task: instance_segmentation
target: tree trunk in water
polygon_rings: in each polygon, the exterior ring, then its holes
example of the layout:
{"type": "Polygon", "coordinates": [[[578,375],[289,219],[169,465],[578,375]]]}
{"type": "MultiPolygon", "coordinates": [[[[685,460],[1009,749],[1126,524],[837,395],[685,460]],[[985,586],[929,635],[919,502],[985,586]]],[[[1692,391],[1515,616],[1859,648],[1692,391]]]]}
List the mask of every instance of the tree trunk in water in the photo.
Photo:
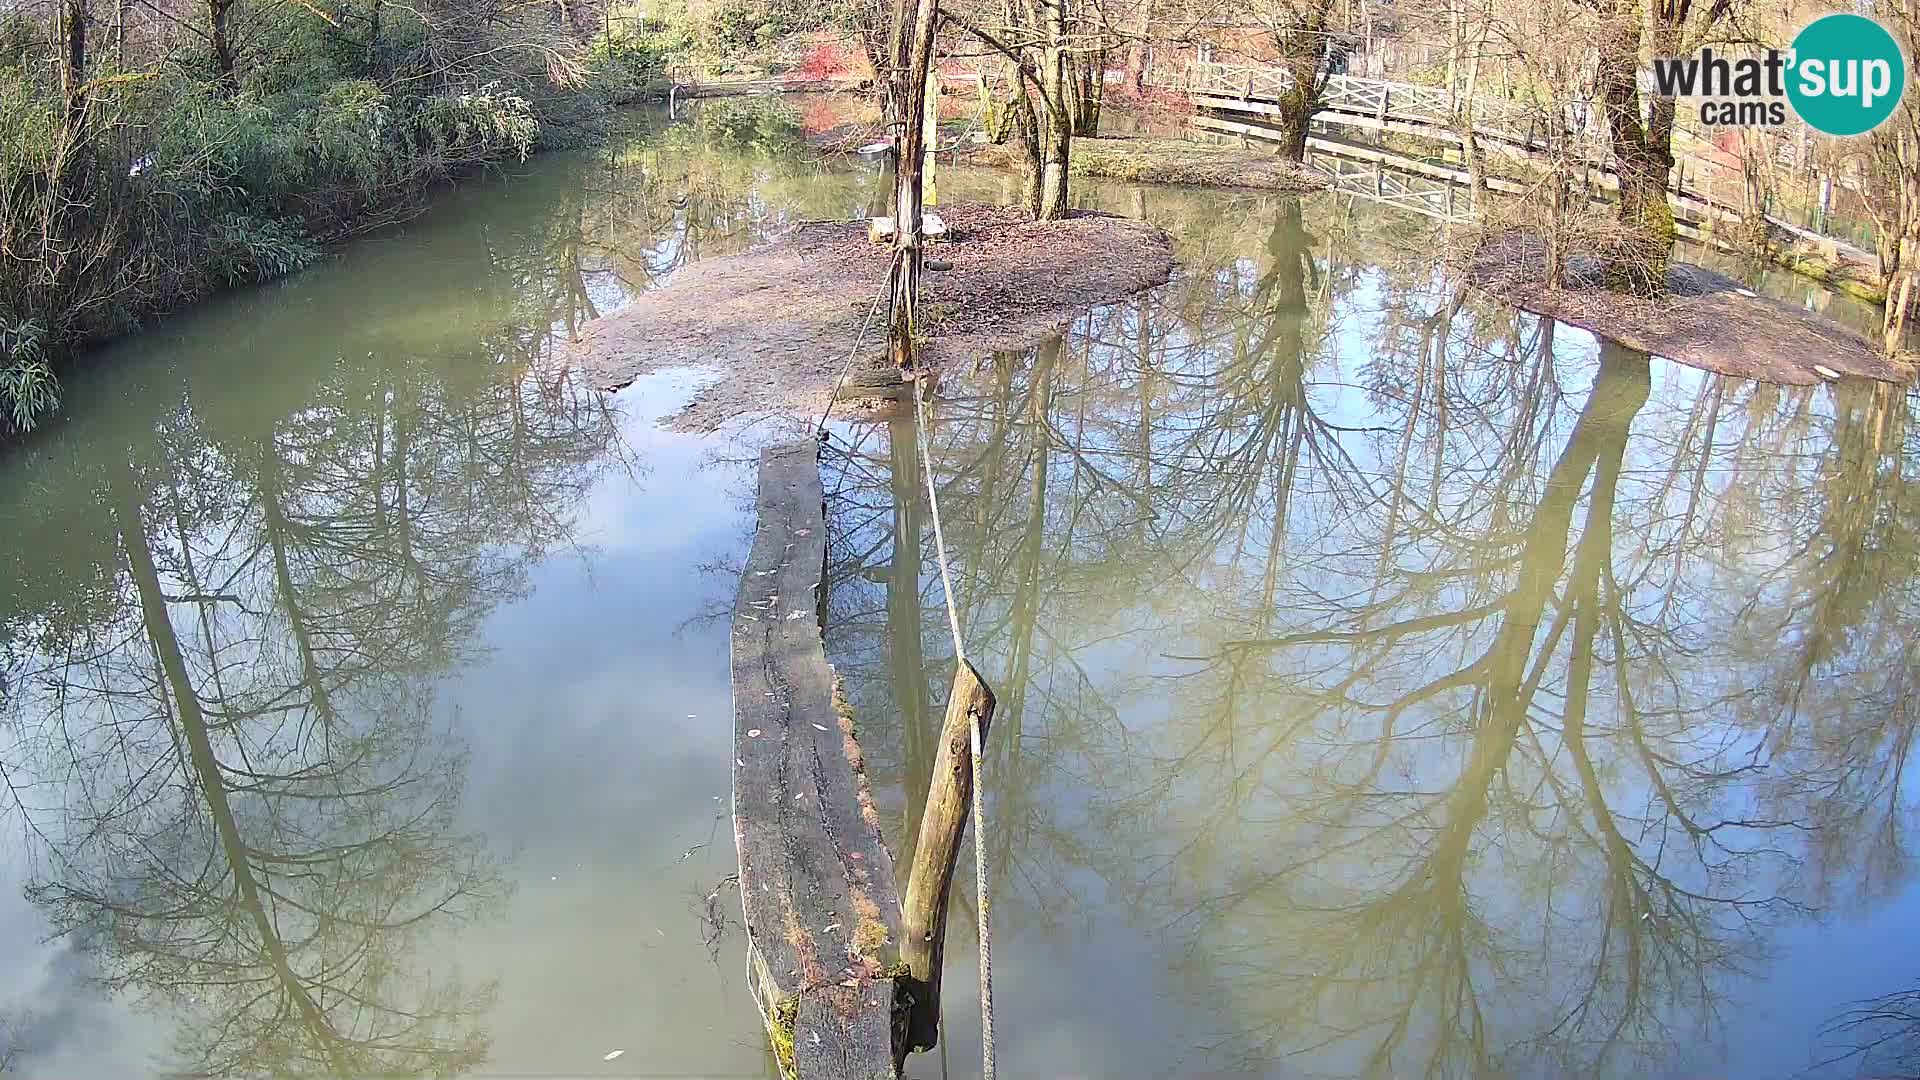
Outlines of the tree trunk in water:
{"type": "Polygon", "coordinates": [[[1638,10],[1614,10],[1615,23],[1601,46],[1595,83],[1605,116],[1619,182],[1618,220],[1623,234],[1607,257],[1609,284],[1639,295],[1654,295],[1663,289],[1675,234],[1673,215],[1666,193],[1673,162],[1671,144],[1674,105],[1672,99],[1655,98],[1648,123],[1642,124],[1637,74],[1643,34],[1638,10]]]}
{"type": "Polygon", "coordinates": [[[914,21],[898,35],[912,44],[901,84],[900,118],[904,123],[896,143],[894,263],[890,278],[889,356],[898,367],[906,369],[915,365],[915,307],[923,254],[920,236],[922,225],[922,180],[925,161],[927,96],[935,33],[935,0],[919,0],[910,10],[914,21]]]}
{"type": "Polygon", "coordinates": [[[209,723],[171,622],[145,531],[144,515],[131,480],[132,468],[124,467],[113,482],[114,511],[151,648],[163,672],[191,766],[232,875],[234,898],[252,918],[262,951],[311,1032],[333,1038],[322,1041],[334,1068],[347,1067],[337,1052],[337,1033],[293,969],[285,944],[260,895],[262,891],[250,859],[252,851],[238,831],[238,818],[230,803],[225,774],[212,747],[209,723]]]}
{"type": "MultiPolygon", "coordinates": [[[[919,468],[916,428],[919,418],[912,410],[897,410],[888,424],[889,480],[893,506],[893,538],[886,582],[889,681],[903,730],[906,755],[906,820],[909,830],[917,829],[925,803],[926,788],[920,781],[931,776],[938,732],[930,728],[929,703],[931,699],[921,638],[923,612],[921,603],[923,518],[921,501],[924,497],[923,478],[919,468]]],[[[901,854],[911,860],[909,851],[901,854]]]]}
{"type": "Polygon", "coordinates": [[[973,791],[973,731],[977,726],[983,746],[997,704],[992,691],[969,662],[958,660],[933,763],[925,805],[902,902],[901,959],[908,965],[913,999],[908,1021],[907,1045],[914,1050],[932,1049],[937,1043],[946,922],[952,884],[973,791]]]}

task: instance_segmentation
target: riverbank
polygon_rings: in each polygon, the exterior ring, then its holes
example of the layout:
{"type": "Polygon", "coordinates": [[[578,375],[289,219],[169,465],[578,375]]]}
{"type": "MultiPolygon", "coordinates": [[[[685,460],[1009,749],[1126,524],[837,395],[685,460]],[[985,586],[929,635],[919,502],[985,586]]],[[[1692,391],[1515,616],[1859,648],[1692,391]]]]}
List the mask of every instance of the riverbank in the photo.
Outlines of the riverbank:
{"type": "MultiPolygon", "coordinates": [[[[717,369],[721,377],[672,420],[676,428],[706,432],[740,416],[787,414],[815,417],[823,413],[891,264],[890,251],[868,241],[865,221],[812,223],[765,247],[689,266],[664,287],[638,295],[627,307],[586,326],[565,361],[604,389],[619,389],[649,371],[685,367],[717,369]]],[[[928,259],[950,269],[929,269],[922,279],[921,322],[931,330],[925,353],[930,366],[972,361],[1033,345],[1093,306],[1114,301],[1168,281],[1175,262],[1167,233],[1141,222],[1085,211],[1059,221],[1036,221],[1017,208],[951,204],[940,209],[948,235],[930,246],[928,259]]],[[[883,370],[885,344],[878,314],[855,366],[883,370]]]]}
{"type": "Polygon", "coordinates": [[[1606,287],[1602,260],[1588,253],[1570,256],[1564,285],[1547,284],[1545,244],[1536,236],[1512,230],[1486,239],[1469,256],[1466,269],[1469,282],[1498,300],[1582,328],[1626,346],[1710,372],[1777,384],[1810,385],[1834,378],[1851,377],[1906,384],[1913,377],[1912,365],[1885,357],[1863,337],[1806,308],[1756,294],[1732,279],[1702,267],[1677,261],[1668,266],[1665,294],[1656,298],[1635,297],[1606,287]]]}
{"type": "Polygon", "coordinates": [[[636,70],[595,55],[593,29],[530,13],[505,20],[453,14],[431,22],[397,8],[360,25],[287,12],[247,22],[246,33],[274,46],[235,44],[225,5],[212,5],[202,32],[217,47],[211,58],[170,36],[129,31],[109,54],[78,24],[49,25],[23,13],[0,14],[0,32],[23,44],[0,74],[0,126],[10,134],[0,152],[0,296],[0,434],[29,430],[59,405],[59,375],[87,351],[150,321],[235,286],[274,280],[310,265],[340,241],[407,218],[447,183],[554,148],[593,141],[636,70]]]}
{"type": "MultiPolygon", "coordinates": [[[[1072,145],[1070,168],[1071,175],[1138,182],[1238,188],[1306,194],[1326,188],[1330,181],[1317,171],[1266,152],[1231,148],[1171,138],[1075,138],[1072,145]]],[[[967,161],[1006,169],[1019,165],[1016,148],[1010,144],[987,145],[964,151],[967,161]]]]}

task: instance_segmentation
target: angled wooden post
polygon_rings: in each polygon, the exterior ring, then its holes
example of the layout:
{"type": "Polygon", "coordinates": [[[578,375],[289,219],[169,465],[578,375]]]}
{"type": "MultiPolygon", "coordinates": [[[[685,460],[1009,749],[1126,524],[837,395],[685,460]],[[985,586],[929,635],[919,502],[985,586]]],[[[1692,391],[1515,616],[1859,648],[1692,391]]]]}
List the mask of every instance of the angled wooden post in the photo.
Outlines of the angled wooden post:
{"type": "Polygon", "coordinates": [[[901,957],[908,967],[912,1005],[908,1020],[908,1047],[927,1050],[937,1043],[940,986],[949,893],[970,808],[973,786],[971,728],[977,717],[984,743],[996,704],[993,692],[970,663],[959,661],[948,702],[903,905],[901,957]]]}

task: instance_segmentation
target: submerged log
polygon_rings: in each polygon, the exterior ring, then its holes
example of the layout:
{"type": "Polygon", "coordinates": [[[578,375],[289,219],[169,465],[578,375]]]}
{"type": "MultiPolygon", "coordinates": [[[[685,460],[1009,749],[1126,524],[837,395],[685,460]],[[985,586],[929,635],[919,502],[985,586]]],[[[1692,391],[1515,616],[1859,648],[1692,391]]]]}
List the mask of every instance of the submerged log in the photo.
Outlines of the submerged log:
{"type": "Polygon", "coordinates": [[[907,382],[898,368],[891,365],[884,365],[855,370],[848,378],[841,392],[842,397],[850,399],[872,399],[901,400],[906,394],[907,382]]]}
{"type": "Polygon", "coordinates": [[[869,792],[849,710],[841,706],[821,638],[825,549],[824,499],[813,439],[763,450],[760,465],[757,532],[734,608],[731,647],[736,732],[733,807],[751,986],[784,1076],[792,1080],[886,1080],[897,1075],[905,1044],[895,1036],[895,969],[889,964],[899,938],[899,903],[893,866],[869,792]]]}

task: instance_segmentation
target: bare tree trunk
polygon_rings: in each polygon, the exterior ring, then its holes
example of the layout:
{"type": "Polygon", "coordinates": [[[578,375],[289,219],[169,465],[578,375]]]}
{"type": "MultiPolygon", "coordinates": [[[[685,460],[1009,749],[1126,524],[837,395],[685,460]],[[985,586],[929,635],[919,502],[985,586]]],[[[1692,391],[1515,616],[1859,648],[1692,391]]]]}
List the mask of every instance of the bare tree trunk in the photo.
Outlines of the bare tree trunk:
{"type": "Polygon", "coordinates": [[[1149,52],[1148,40],[1153,10],[1152,0],[1137,0],[1131,28],[1132,41],[1128,44],[1126,74],[1127,84],[1136,95],[1144,92],[1149,52]]]}
{"type": "Polygon", "coordinates": [[[1773,189],[1773,174],[1768,152],[1767,136],[1757,130],[1739,129],[1741,154],[1743,230],[1742,241],[1756,254],[1764,256],[1770,233],[1766,215],[1773,189]]]}
{"type": "Polygon", "coordinates": [[[915,365],[915,309],[923,255],[920,235],[922,226],[922,187],[926,141],[926,122],[929,82],[935,35],[935,0],[918,0],[912,9],[902,8],[902,15],[912,12],[912,25],[898,35],[911,43],[899,105],[903,126],[896,144],[894,263],[890,279],[889,355],[902,370],[915,365]]]}
{"type": "Polygon", "coordinates": [[[1040,66],[1042,109],[1040,117],[1040,190],[1037,217],[1047,221],[1063,218],[1068,210],[1068,181],[1073,124],[1068,100],[1067,81],[1067,28],[1065,0],[1038,0],[1038,21],[1044,36],[1043,62],[1040,66]]]}
{"type": "Polygon", "coordinates": [[[209,39],[218,73],[218,82],[224,92],[230,94],[237,89],[235,56],[230,34],[230,15],[235,0],[208,0],[209,39]]]}
{"type": "Polygon", "coordinates": [[[1069,92],[1072,135],[1091,137],[1098,135],[1102,103],[1107,52],[1103,49],[1094,52],[1069,54],[1069,92]]]}
{"type": "Polygon", "coordinates": [[[1042,169],[1040,146],[1039,120],[1027,87],[1017,68],[1009,63],[1009,76],[1014,89],[1012,104],[1012,122],[1022,154],[1023,166],[1020,176],[1020,203],[1034,216],[1039,216],[1041,203],[1042,169]]]}
{"type": "Polygon", "coordinates": [[[1477,213],[1484,205],[1486,188],[1484,156],[1477,140],[1474,107],[1482,54],[1486,36],[1483,29],[1480,39],[1473,43],[1472,52],[1467,61],[1464,89],[1457,101],[1456,113],[1463,152],[1469,175],[1469,206],[1477,213]]]}
{"type": "Polygon", "coordinates": [[[63,97],[65,101],[67,130],[76,137],[83,123],[87,104],[86,72],[88,61],[88,44],[87,39],[88,19],[87,0],[65,0],[62,24],[62,42],[65,61],[61,69],[63,97]]]}
{"type": "Polygon", "coordinates": [[[1303,162],[1312,117],[1318,110],[1324,83],[1321,61],[1333,0],[1304,0],[1287,25],[1275,31],[1274,36],[1280,64],[1289,75],[1290,85],[1279,97],[1278,125],[1282,133],[1281,154],[1289,161],[1303,162]]]}
{"type": "Polygon", "coordinates": [[[1618,219],[1624,234],[1608,257],[1609,283],[1639,295],[1653,295],[1662,290],[1675,236],[1673,216],[1666,194],[1673,161],[1670,142],[1675,107],[1671,98],[1655,98],[1647,122],[1643,124],[1637,77],[1643,33],[1639,9],[1615,4],[1598,55],[1596,86],[1605,116],[1619,184],[1618,219]]]}
{"type": "Polygon", "coordinates": [[[1888,281],[1883,318],[1883,348],[1890,356],[1901,351],[1908,329],[1911,307],[1915,299],[1916,277],[1920,277],[1920,162],[1907,155],[1901,180],[1900,219],[1901,230],[1895,242],[1893,263],[1896,269],[1888,281]]]}
{"type": "Polygon", "coordinates": [[[895,123],[904,120],[910,113],[905,108],[905,100],[908,93],[907,72],[912,65],[914,24],[912,17],[917,11],[916,0],[893,0],[893,12],[887,52],[889,61],[884,72],[877,72],[885,87],[883,94],[884,117],[895,123]]]}

